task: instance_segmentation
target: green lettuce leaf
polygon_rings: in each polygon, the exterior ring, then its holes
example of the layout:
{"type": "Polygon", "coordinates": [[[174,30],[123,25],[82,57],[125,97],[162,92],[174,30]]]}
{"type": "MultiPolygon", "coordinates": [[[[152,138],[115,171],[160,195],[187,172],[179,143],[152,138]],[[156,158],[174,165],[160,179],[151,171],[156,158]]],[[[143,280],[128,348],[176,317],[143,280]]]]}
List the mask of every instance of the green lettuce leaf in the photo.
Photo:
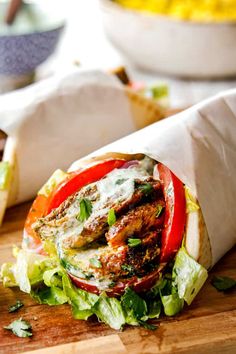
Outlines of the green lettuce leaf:
{"type": "Polygon", "coordinates": [[[41,288],[37,289],[31,291],[31,295],[38,303],[42,304],[46,304],[52,306],[56,305],[60,305],[68,302],[68,299],[62,288],[57,287],[53,286],[52,287],[48,288],[50,287],[39,289],[41,288]]]}
{"type": "Polygon", "coordinates": [[[178,252],[176,256],[175,263],[173,269],[173,281],[174,279],[173,285],[176,289],[178,293],[180,299],[184,299],[189,306],[205,282],[208,276],[207,270],[193,259],[193,258],[189,256],[186,250],[182,247],[178,252]]]}
{"type": "Polygon", "coordinates": [[[148,310],[148,318],[152,319],[156,318],[160,318],[159,317],[161,313],[162,302],[159,300],[152,300],[154,301],[147,302],[148,310]]]}
{"type": "Polygon", "coordinates": [[[121,329],[126,322],[126,321],[122,308],[121,304],[119,300],[115,298],[110,298],[105,295],[106,294],[101,294],[99,298],[94,307],[94,312],[101,321],[107,324],[112,328],[117,330],[121,329]]]}
{"type": "Polygon", "coordinates": [[[58,287],[62,288],[62,277],[64,273],[61,267],[57,267],[52,269],[46,270],[43,274],[43,280],[46,286],[49,287],[58,287]]]}
{"type": "Polygon", "coordinates": [[[4,286],[19,286],[20,290],[27,293],[31,293],[31,287],[43,281],[43,275],[46,270],[55,268],[55,260],[51,258],[34,253],[25,249],[14,249],[14,253],[16,257],[16,263],[6,263],[2,265],[1,272],[1,278],[3,282],[4,286]]]}
{"type": "Polygon", "coordinates": [[[130,288],[128,287],[125,291],[124,295],[121,298],[121,304],[124,311],[126,322],[127,323],[133,325],[138,325],[141,320],[145,321],[146,320],[148,319],[147,312],[147,305],[145,301],[130,288]]]}
{"type": "Polygon", "coordinates": [[[165,315],[169,316],[173,316],[180,312],[182,309],[184,304],[184,300],[179,298],[179,296],[177,293],[173,293],[173,294],[161,296],[161,300],[164,308],[164,311],[165,315]]]}
{"type": "Polygon", "coordinates": [[[5,263],[1,266],[0,279],[3,283],[3,286],[6,287],[12,287],[17,286],[16,280],[14,274],[14,263],[7,262],[9,263],[5,263]]]}
{"type": "Polygon", "coordinates": [[[62,278],[63,287],[64,291],[68,298],[68,302],[71,304],[72,308],[73,317],[77,319],[80,319],[87,320],[90,316],[94,314],[93,308],[96,303],[97,302],[99,297],[95,294],[93,294],[77,288],[73,286],[67,274],[64,274],[62,278]]]}
{"type": "Polygon", "coordinates": [[[8,187],[10,180],[10,167],[9,162],[5,161],[1,161],[3,162],[0,162],[0,190],[6,190],[8,187]]]}
{"type": "Polygon", "coordinates": [[[187,213],[189,213],[194,212],[200,209],[199,205],[196,198],[191,194],[190,190],[186,185],[185,187],[185,191],[186,205],[186,209],[187,213]]]}

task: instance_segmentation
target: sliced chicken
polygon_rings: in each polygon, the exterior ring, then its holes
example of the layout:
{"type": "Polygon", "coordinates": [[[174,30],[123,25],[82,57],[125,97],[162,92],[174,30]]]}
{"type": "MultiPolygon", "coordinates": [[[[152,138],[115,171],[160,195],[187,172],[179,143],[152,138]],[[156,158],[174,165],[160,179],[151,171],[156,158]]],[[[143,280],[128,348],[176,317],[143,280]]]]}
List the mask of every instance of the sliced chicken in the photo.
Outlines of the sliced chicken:
{"type": "Polygon", "coordinates": [[[160,228],[163,222],[163,217],[159,215],[159,207],[164,208],[165,203],[163,199],[159,199],[150,203],[146,203],[136,207],[118,219],[116,222],[109,230],[106,234],[106,238],[109,244],[113,247],[119,245],[124,244],[128,238],[132,236],[138,234],[141,238],[143,233],[144,233],[151,228],[156,229],[160,228]]]}
{"type": "Polygon", "coordinates": [[[83,188],[78,192],[71,196],[56,209],[53,210],[48,216],[39,219],[33,226],[34,229],[41,239],[45,239],[49,237],[54,238],[59,237],[63,237],[63,241],[64,247],[71,248],[79,248],[104,236],[108,229],[107,217],[110,209],[113,209],[117,217],[128,211],[128,210],[147,198],[156,198],[163,193],[162,192],[160,182],[149,177],[144,180],[135,179],[133,182],[135,184],[133,193],[122,198],[115,195],[115,198],[109,197],[101,201],[101,197],[97,182],[89,185],[83,188]],[[92,212],[88,219],[83,222],[79,221],[80,209],[80,201],[85,198],[88,199],[92,206],[92,212]]]}
{"type": "Polygon", "coordinates": [[[148,267],[152,261],[156,260],[160,252],[159,244],[160,240],[159,233],[156,231],[152,231],[144,235],[142,240],[140,244],[134,247],[130,247],[127,245],[116,247],[107,247],[101,255],[99,259],[102,265],[102,270],[101,268],[102,275],[106,275],[112,274],[114,278],[119,277],[124,277],[134,275],[142,276],[147,271],[146,267],[148,267]]]}

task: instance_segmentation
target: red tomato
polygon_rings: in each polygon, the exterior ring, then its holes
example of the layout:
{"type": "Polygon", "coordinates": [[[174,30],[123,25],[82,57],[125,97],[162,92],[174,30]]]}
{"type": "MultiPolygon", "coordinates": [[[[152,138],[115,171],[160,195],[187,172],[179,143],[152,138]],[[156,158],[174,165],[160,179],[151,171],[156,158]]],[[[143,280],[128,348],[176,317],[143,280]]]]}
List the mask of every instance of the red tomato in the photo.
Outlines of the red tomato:
{"type": "Polygon", "coordinates": [[[51,196],[50,195],[50,200],[47,212],[48,215],[52,209],[56,208],[65,200],[71,195],[83,187],[83,186],[97,181],[116,168],[122,167],[126,161],[118,159],[112,159],[104,162],[99,163],[86,169],[84,169],[78,172],[73,173],[65,180],[60,183],[53,192],[51,196]]]}
{"type": "MultiPolygon", "coordinates": [[[[162,271],[163,267],[159,267],[150,273],[146,275],[141,278],[139,278],[136,276],[133,277],[119,282],[112,288],[105,290],[106,294],[111,297],[115,296],[119,296],[122,295],[127,287],[131,287],[135,292],[140,293],[147,291],[153,287],[158,279],[159,279],[161,271],[162,271]]],[[[99,294],[100,292],[98,288],[94,285],[90,284],[89,281],[85,281],[74,276],[70,274],[69,275],[73,283],[78,287],[84,290],[92,293],[99,294]]]]}
{"type": "Polygon", "coordinates": [[[125,160],[117,159],[108,159],[110,160],[103,161],[91,166],[92,165],[88,165],[87,167],[71,173],[66,179],[59,184],[49,197],[46,197],[42,195],[37,196],[33,203],[26,219],[24,230],[24,239],[27,244],[27,247],[35,250],[39,253],[43,253],[41,245],[41,240],[37,236],[35,232],[31,227],[34,222],[39,218],[49,214],[52,209],[56,208],[65,200],[71,195],[76,192],[84,186],[100,179],[113,170],[113,169],[122,167],[126,162],[125,160]]]}
{"type": "MultiPolygon", "coordinates": [[[[172,259],[178,250],[181,244],[184,232],[186,221],[186,204],[185,193],[183,184],[167,167],[160,163],[154,168],[158,169],[160,181],[163,183],[163,189],[165,201],[165,213],[164,228],[162,232],[161,249],[161,262],[167,262],[172,259]]],[[[154,171],[154,176],[156,172],[158,171],[154,171]]]]}
{"type": "Polygon", "coordinates": [[[44,253],[42,247],[41,241],[31,226],[37,219],[43,216],[44,216],[48,206],[48,198],[42,195],[38,195],[34,201],[27,216],[26,221],[24,227],[23,235],[24,241],[26,244],[28,248],[33,250],[37,253],[44,253]]]}

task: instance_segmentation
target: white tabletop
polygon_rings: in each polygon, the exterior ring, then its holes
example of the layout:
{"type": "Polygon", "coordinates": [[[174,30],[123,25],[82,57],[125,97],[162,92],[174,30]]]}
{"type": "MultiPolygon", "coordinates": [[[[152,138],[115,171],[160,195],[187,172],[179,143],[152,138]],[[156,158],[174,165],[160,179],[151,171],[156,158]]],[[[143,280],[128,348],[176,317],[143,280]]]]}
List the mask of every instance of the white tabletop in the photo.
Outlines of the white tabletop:
{"type": "Polygon", "coordinates": [[[79,61],[84,66],[90,68],[100,68],[106,70],[121,65],[125,65],[130,76],[134,80],[144,82],[148,84],[160,83],[168,83],[170,91],[170,103],[172,107],[184,107],[195,103],[219,92],[236,86],[236,79],[224,81],[201,81],[183,80],[160,75],[162,74],[145,73],[138,70],[128,63],[110,43],[107,39],[103,30],[101,11],[99,7],[99,0],[68,0],[64,1],[54,1],[63,11],[67,19],[67,26],[57,51],[46,63],[42,65],[39,71],[39,77],[46,76],[55,72],[67,70],[74,63],[79,61]]]}

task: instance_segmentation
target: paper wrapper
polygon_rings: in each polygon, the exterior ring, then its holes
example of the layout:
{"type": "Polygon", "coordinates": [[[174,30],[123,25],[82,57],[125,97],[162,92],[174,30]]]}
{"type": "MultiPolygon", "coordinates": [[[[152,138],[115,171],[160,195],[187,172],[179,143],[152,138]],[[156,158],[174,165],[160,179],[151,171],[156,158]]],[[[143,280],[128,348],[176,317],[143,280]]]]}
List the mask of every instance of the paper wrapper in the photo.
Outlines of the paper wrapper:
{"type": "Polygon", "coordinates": [[[5,195],[1,200],[1,209],[5,201],[10,206],[33,198],[39,189],[56,168],[67,169],[71,162],[77,158],[85,155],[98,148],[149,124],[154,122],[161,117],[161,112],[157,105],[125,89],[115,77],[98,71],[83,71],[77,70],[60,77],[45,80],[30,87],[0,97],[0,129],[8,135],[3,158],[11,163],[13,171],[9,195],[5,195]]]}
{"type": "MultiPolygon", "coordinates": [[[[134,154],[143,153],[166,165],[178,176],[180,180],[188,186],[197,197],[207,226],[211,247],[213,266],[236,242],[236,210],[235,206],[236,196],[236,90],[229,91],[197,105],[179,114],[156,123],[135,133],[113,143],[97,151],[89,156],[98,156],[108,152],[114,152],[134,154]]],[[[72,164],[71,170],[75,169],[79,162],[72,164]]]]}

